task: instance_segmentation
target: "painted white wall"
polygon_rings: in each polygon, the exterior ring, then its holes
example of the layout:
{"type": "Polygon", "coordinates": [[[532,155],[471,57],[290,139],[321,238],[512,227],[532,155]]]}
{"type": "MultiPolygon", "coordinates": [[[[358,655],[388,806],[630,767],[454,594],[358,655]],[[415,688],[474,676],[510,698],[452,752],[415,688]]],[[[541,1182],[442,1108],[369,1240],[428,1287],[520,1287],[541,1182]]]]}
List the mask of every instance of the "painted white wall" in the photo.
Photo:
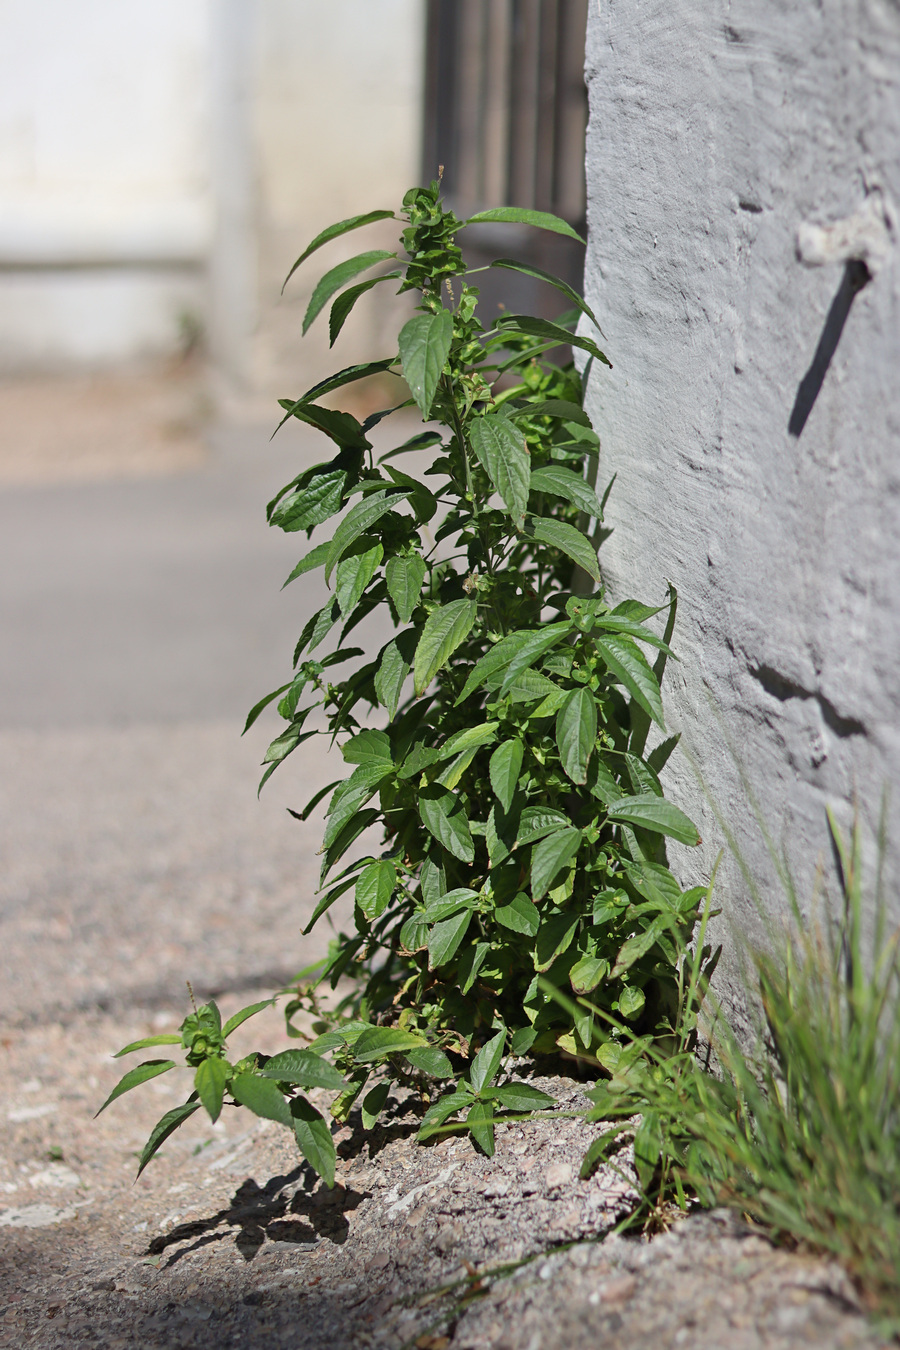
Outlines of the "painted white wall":
{"type": "Polygon", "coordinates": [[[209,244],[212,207],[209,188],[207,55],[210,0],[0,0],[0,368],[124,359],[177,346],[180,315],[202,304],[202,268],[209,244]]]}
{"type": "MultiPolygon", "coordinates": [[[[589,245],[585,288],[607,334],[613,372],[593,370],[589,398],[601,435],[606,473],[618,473],[607,518],[614,531],[600,553],[613,594],[663,601],[668,578],[681,594],[675,645],[683,660],[667,674],[670,721],[686,741],[770,903],[782,904],[727,741],[731,741],[778,845],[785,847],[807,896],[820,858],[830,871],[824,807],[831,802],[847,826],[856,793],[872,855],[883,787],[894,785],[890,831],[896,879],[900,828],[900,267],[896,207],[900,191],[900,6],[890,0],[594,0],[589,26],[587,65],[591,110],[588,138],[589,245]],[[867,252],[876,275],[855,298],[815,404],[799,436],[788,431],[795,402],[841,288],[847,254],[867,252]],[[797,256],[800,229],[850,219],[862,207],[865,218],[829,237],[802,234],[808,266],[797,256]]],[[[685,762],[667,774],[672,795],[702,823],[708,869],[723,834],[685,762]]],[[[718,897],[741,928],[755,928],[738,868],[727,862],[718,897]]],[[[685,872],[699,869],[696,855],[674,849],[685,872]]]]}

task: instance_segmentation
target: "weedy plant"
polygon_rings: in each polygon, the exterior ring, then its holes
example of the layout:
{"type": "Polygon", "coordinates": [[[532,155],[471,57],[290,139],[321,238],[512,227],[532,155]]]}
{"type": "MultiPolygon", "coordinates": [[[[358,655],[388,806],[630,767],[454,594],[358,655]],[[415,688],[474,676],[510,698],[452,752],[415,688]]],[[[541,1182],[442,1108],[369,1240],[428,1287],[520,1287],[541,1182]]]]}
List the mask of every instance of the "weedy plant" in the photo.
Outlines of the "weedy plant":
{"type": "Polygon", "coordinates": [[[864,896],[858,823],[848,844],[828,813],[842,878],[841,913],[832,915],[823,901],[812,920],[804,917],[790,873],[780,868],[792,914],[787,932],[770,927],[768,950],[753,953],[753,983],[763,1018],[755,1052],[745,1053],[710,999],[698,967],[691,970],[694,1009],[707,998],[707,1034],[715,1051],[719,1071],[707,1074],[693,1053],[662,1055],[653,1046],[625,1051],[610,1080],[588,1091],[595,1103],[593,1119],[615,1122],[613,1129],[599,1138],[585,1157],[584,1176],[640,1115],[634,1138],[636,1163],[643,1187],[645,1217],[692,1192],[706,1205],[724,1204],[737,1208],[779,1239],[796,1241],[840,1260],[887,1332],[900,1331],[900,933],[887,933],[885,904],[879,886],[867,905],[873,916],[870,951],[864,939],[864,896]]]}
{"type": "MultiPolygon", "coordinates": [[[[598,329],[592,309],[569,285],[536,267],[503,258],[491,264],[547,282],[575,308],[558,323],[502,312],[483,321],[457,238],[466,225],[514,221],[573,236],[567,223],[543,213],[504,207],[458,221],[434,184],[407,192],[400,211],[402,252],[367,251],[329,270],[314,288],[303,323],[304,333],[329,301],[332,344],[361,294],[391,280],[417,296],[417,312],[399,331],[397,351],[341,370],[281,408],[332,441],[330,457],[298,474],[267,506],[270,524],[308,537],[332,521],[335,527],[300,559],[287,582],[320,568],[333,593],[299,634],[292,677],[250,711],[248,727],[273,700],[287,725],[267,749],[263,781],[313,735],[338,741],[350,776],[318,792],[299,814],[304,820],[328,794],[320,893],[307,933],[348,890],[354,893],[354,930],[338,933],[315,980],[300,981],[287,1009],[289,1020],[301,1007],[319,1012],[314,984],[348,977],[352,987],[308,1050],[227,1065],[212,1004],[184,1024],[197,1074],[194,1096],[180,1112],[233,1100],[293,1125],[306,1158],[327,1178],[325,1128],[296,1090],[340,1072],[343,1088],[331,1112],[342,1120],[358,1100],[366,1126],[378,1119],[392,1079],[418,1087],[429,1102],[422,1137],[460,1114],[482,1148],[491,1153],[495,1117],[550,1106],[552,1099],[527,1083],[503,1081],[503,1060],[670,1037],[703,888],[683,891],[666,864],[666,837],[694,846],[699,836],[691,821],[664,797],[659,776],[678,739],[665,736],[660,688],[675,617],[676,596],[670,592],[662,637],[646,623],[661,610],[629,599],[612,606],[604,596],[596,552],[605,503],[596,494],[599,441],[582,406],[582,382],[574,367],[551,359],[561,348],[578,347],[587,357],[585,376],[609,363],[593,336],[574,327],[598,329]],[[397,375],[398,403],[362,421],[321,401],[359,379],[397,375]],[[368,433],[392,412],[416,406],[426,427],[376,460],[368,433]],[[346,646],[351,631],[379,606],[395,631],[377,652],[346,646]],[[599,1012],[551,997],[544,980],[591,998],[599,1012]],[[424,476],[395,467],[402,455],[432,449],[424,476]],[[359,841],[376,826],[383,838],[375,853],[359,841]]],[[[333,225],[314,238],[290,273],[331,240],[394,214],[376,210],[333,225]]],[[[180,1121],[171,1114],[156,1141],[180,1121]]]]}

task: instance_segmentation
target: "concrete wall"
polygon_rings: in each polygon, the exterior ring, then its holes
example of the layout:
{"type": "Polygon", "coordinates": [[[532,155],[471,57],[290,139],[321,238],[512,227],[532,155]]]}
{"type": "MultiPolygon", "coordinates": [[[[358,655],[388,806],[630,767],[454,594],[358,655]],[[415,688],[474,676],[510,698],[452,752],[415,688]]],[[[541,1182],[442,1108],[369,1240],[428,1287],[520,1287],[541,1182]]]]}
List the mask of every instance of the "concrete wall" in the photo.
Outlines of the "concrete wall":
{"type": "MultiPolygon", "coordinates": [[[[676,646],[683,663],[668,674],[668,710],[767,895],[778,893],[728,742],[732,743],[777,843],[784,845],[807,895],[820,857],[830,869],[824,810],[830,802],[848,824],[857,793],[871,853],[883,787],[894,784],[891,836],[895,859],[900,845],[900,254],[895,203],[900,200],[900,4],[891,0],[593,0],[589,24],[587,66],[591,111],[588,143],[589,245],[585,289],[602,322],[614,371],[593,373],[589,401],[601,433],[606,474],[618,473],[607,520],[615,530],[600,553],[612,593],[662,601],[669,578],[681,594],[676,646]]],[[[723,836],[686,762],[668,772],[671,794],[701,822],[708,868],[723,836]]],[[[727,862],[718,895],[739,926],[755,929],[744,886],[734,864],[727,862]]],[[[696,854],[674,849],[683,871],[699,871],[696,854]]]]}

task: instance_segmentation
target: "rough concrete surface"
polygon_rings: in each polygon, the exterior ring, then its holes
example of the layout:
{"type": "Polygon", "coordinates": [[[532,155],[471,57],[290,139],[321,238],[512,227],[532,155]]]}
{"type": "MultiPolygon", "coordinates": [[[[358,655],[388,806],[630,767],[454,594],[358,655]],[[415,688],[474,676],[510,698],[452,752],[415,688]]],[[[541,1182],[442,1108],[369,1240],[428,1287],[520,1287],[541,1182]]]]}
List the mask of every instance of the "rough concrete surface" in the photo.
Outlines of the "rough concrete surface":
{"type": "MultiPolygon", "coordinates": [[[[254,788],[267,727],[237,737],[246,705],[277,681],[314,590],[277,592],[303,541],[266,533],[260,503],[315,451],[311,438],[268,448],[263,432],[217,436],[203,465],[168,477],[9,488],[0,493],[0,620],[5,634],[0,707],[0,1007],[0,1346],[257,1348],[418,1345],[419,1350],[701,1346],[780,1350],[799,1344],[872,1350],[877,1344],[843,1275],[825,1263],[777,1250],[724,1216],[690,1219],[653,1244],[605,1237],[631,1197],[627,1148],[589,1181],[578,1181],[579,1162],[594,1130],[576,1116],[501,1129],[492,1161],[452,1136],[425,1148],[415,1144],[416,1102],[396,1100],[375,1136],[364,1138],[355,1119],[337,1132],[338,1184],[328,1192],[302,1163],[285,1131],[232,1109],[214,1126],[196,1116],[173,1137],[135,1185],[136,1158],[154,1122],[190,1090],[184,1069],[156,1079],[91,1119],[123,1070],[110,1053],[139,1036],[176,1028],[185,1012],[185,980],[218,995],[225,1015],[263,996],[321,950],[322,938],[301,939],[316,876],[316,821],[301,827],[284,812],[341,771],[323,754],[292,757],[256,802],[254,788]]],[[[285,1046],[281,1014],[274,1008],[245,1024],[231,1041],[234,1055],[285,1046]]],[[[585,1107],[577,1082],[548,1083],[568,1113],[585,1107]]]]}
{"type": "MultiPolygon", "coordinates": [[[[830,870],[824,806],[832,802],[846,828],[857,795],[871,860],[883,788],[900,782],[900,259],[896,205],[900,199],[900,8],[889,0],[854,0],[850,3],[679,0],[638,5],[603,0],[591,6],[587,58],[591,113],[587,154],[589,217],[586,293],[603,326],[614,371],[593,367],[588,400],[602,439],[602,473],[616,475],[602,560],[613,593],[662,602],[669,579],[681,597],[675,645],[683,663],[667,673],[669,721],[683,732],[715,804],[730,823],[771,907],[783,906],[730,744],[779,847],[785,844],[805,896],[821,856],[830,870]]],[[[702,825],[708,867],[723,840],[709,804],[685,761],[670,770],[669,791],[702,825]]],[[[738,869],[726,859],[719,895],[741,931],[755,928],[738,869]]],[[[894,790],[889,833],[895,851],[900,834],[900,795],[894,790]]]]}

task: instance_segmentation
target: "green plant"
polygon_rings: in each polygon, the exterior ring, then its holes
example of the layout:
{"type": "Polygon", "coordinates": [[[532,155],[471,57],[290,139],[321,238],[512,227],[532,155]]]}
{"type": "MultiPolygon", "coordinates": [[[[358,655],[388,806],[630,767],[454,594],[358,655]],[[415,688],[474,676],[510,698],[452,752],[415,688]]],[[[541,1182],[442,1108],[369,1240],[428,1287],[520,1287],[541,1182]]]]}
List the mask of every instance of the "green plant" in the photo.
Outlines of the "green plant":
{"type": "MultiPolygon", "coordinates": [[[[515,221],[573,236],[570,226],[544,213],[502,207],[461,222],[441,203],[439,183],[407,192],[401,211],[403,254],[368,250],[328,271],[314,288],[303,323],[304,333],[329,301],[332,344],[361,293],[388,280],[417,295],[417,308],[388,357],[340,370],[281,408],[332,441],[331,457],[298,474],[267,506],[270,524],[309,537],[331,520],[334,531],[302,556],[285,584],[320,567],[334,595],[308,621],[295,645],[293,677],[251,709],[247,726],[274,700],[286,726],[267,749],[263,781],[311,736],[336,739],[352,773],[316,794],[298,815],[305,819],[328,794],[320,897],[307,931],[352,889],[355,930],[337,935],[315,981],[299,981],[287,1008],[288,1022],[301,1007],[321,1015],[315,984],[350,977],[352,990],[320,1027],[311,1051],[329,1056],[347,1082],[332,1111],[341,1120],[359,1100],[365,1125],[378,1118],[392,1077],[418,1087],[427,1099],[452,1079],[453,1090],[429,1109],[424,1135],[460,1111],[481,1146],[491,1151],[495,1114],[546,1106],[550,1098],[501,1081],[503,1057],[590,1050],[611,1037],[608,1024],[580,1006],[568,1011],[548,996],[540,977],[584,995],[650,1040],[668,1033],[683,961],[704,890],[683,891],[666,865],[665,838],[696,845],[697,829],[664,795],[658,777],[679,738],[665,737],[660,686],[675,617],[676,597],[656,609],[629,599],[611,607],[604,596],[596,554],[604,504],[595,491],[599,442],[581,403],[582,382],[572,364],[554,363],[551,353],[572,345],[587,355],[589,368],[609,363],[593,337],[571,331],[578,316],[596,327],[593,311],[566,283],[530,265],[500,258],[491,266],[524,273],[556,288],[575,309],[559,323],[503,312],[483,327],[457,236],[467,224],[515,221]],[[398,403],[361,421],[320,401],[359,380],[388,372],[398,378],[398,403]],[[392,412],[416,405],[426,426],[376,461],[368,432],[392,412]],[[345,646],[349,633],[379,606],[397,631],[376,653],[345,646]],[[434,456],[422,479],[395,467],[398,456],[431,448],[434,456]],[[384,835],[377,853],[356,843],[375,824],[384,835]],[[661,608],[667,613],[662,637],[646,624],[661,608]],[[311,655],[334,634],[338,644],[327,656],[311,655]],[[348,661],[356,667],[340,681],[331,672],[348,661]],[[383,263],[388,269],[359,282],[358,275],[383,263]]],[[[314,238],[290,272],[330,240],[393,214],[377,210],[333,225],[314,238]]]]}
{"type": "MultiPolygon", "coordinates": [[[[886,934],[885,906],[880,891],[874,898],[871,951],[863,941],[864,898],[858,824],[848,845],[828,813],[841,873],[842,913],[806,920],[787,873],[792,922],[786,933],[770,928],[770,949],[753,953],[754,984],[764,1020],[755,1053],[746,1054],[716,1009],[707,1028],[718,1062],[717,1074],[705,1072],[693,1054],[659,1057],[652,1050],[593,1091],[596,1120],[641,1115],[634,1146],[649,1206],[693,1192],[705,1203],[733,1205],[781,1240],[794,1240],[842,1261],[868,1304],[890,1332],[900,1329],[900,933],[886,934]]],[[[607,1148],[602,1135],[584,1161],[586,1171],[607,1148]]]]}

